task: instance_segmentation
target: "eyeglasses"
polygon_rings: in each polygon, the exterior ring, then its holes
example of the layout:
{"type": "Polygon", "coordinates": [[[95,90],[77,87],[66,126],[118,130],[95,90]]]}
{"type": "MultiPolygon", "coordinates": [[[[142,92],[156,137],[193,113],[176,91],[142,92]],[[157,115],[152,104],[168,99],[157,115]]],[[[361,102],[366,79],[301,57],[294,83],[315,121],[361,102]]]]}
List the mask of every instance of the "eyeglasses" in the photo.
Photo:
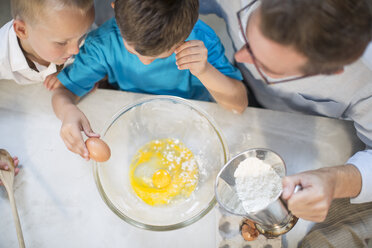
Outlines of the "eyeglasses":
{"type": "Polygon", "coordinates": [[[245,32],[242,20],[244,14],[250,12],[249,14],[251,14],[254,10],[249,11],[253,6],[257,7],[258,6],[254,4],[259,4],[259,0],[254,0],[251,2],[246,6],[237,12],[237,16],[240,28],[240,30],[245,42],[245,47],[250,55],[252,59],[254,65],[256,69],[260,75],[263,81],[268,85],[282,83],[301,79],[312,76],[315,76],[313,75],[307,75],[289,78],[272,82],[269,81],[258,65],[257,60],[255,56],[252,51],[251,47],[247,39],[246,32],[245,32]]]}

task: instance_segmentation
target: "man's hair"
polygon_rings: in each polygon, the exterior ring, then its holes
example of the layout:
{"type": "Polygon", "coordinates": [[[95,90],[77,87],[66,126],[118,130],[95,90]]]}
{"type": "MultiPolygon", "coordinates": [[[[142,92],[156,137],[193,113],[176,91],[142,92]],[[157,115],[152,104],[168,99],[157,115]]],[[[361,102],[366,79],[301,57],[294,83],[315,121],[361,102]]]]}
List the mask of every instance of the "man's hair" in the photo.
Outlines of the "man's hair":
{"type": "Polygon", "coordinates": [[[115,17],[123,38],[130,45],[140,54],[144,56],[156,56],[171,49],[175,45],[185,40],[191,32],[198,18],[199,0],[115,0],[115,17]]]}
{"type": "Polygon", "coordinates": [[[264,36],[280,44],[293,47],[298,52],[308,58],[308,62],[302,69],[303,73],[308,74],[331,74],[358,59],[363,53],[366,47],[372,38],[372,0],[263,0],[259,11],[261,18],[260,29],[264,36]]]}
{"type": "Polygon", "coordinates": [[[92,8],[94,4],[94,0],[11,0],[11,9],[12,15],[14,19],[22,19],[29,22],[36,22],[41,15],[48,12],[51,10],[60,10],[67,7],[71,8],[75,8],[79,10],[83,13],[87,12],[92,8]]]}

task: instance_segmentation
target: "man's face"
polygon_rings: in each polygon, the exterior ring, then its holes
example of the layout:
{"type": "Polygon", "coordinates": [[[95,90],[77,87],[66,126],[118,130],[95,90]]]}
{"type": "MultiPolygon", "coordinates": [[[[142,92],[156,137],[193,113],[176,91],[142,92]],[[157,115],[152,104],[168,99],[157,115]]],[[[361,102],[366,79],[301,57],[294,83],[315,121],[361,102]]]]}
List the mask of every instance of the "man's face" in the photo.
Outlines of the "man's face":
{"type": "Polygon", "coordinates": [[[156,56],[144,56],[140,54],[135,50],[134,46],[129,45],[124,39],[124,44],[127,49],[129,53],[136,55],[143,64],[147,65],[152,63],[155,59],[162,58],[166,58],[172,55],[177,47],[178,47],[178,44],[173,47],[168,51],[162,53],[156,56]]]}
{"type": "MultiPolygon", "coordinates": [[[[245,34],[249,43],[257,65],[264,74],[271,78],[278,79],[296,76],[302,76],[303,74],[300,69],[305,65],[307,61],[306,57],[296,51],[290,46],[285,46],[275,42],[265,37],[260,30],[259,26],[260,22],[260,17],[258,9],[251,14],[248,20],[245,34]]],[[[253,64],[253,59],[244,45],[235,55],[236,62],[247,63],[253,64]]]]}
{"type": "Polygon", "coordinates": [[[73,55],[77,54],[79,51],[79,44],[82,42],[94,19],[94,9],[92,8],[87,14],[83,14],[80,10],[69,8],[59,10],[52,10],[42,15],[41,20],[37,20],[36,23],[24,23],[28,34],[24,38],[27,43],[29,51],[34,57],[40,61],[51,62],[57,64],[63,64],[73,55]]]}

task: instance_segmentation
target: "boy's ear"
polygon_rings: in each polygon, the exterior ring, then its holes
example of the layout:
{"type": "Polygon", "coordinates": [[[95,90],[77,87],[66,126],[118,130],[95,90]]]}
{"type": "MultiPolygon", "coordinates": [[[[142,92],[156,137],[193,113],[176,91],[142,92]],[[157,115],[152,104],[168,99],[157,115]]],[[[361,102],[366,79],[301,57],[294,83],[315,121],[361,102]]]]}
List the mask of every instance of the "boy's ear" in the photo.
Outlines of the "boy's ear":
{"type": "Polygon", "coordinates": [[[15,32],[19,39],[26,39],[28,38],[28,34],[26,26],[26,23],[24,21],[17,19],[15,21],[14,19],[13,25],[15,32]]]}
{"type": "Polygon", "coordinates": [[[114,2],[111,2],[111,6],[114,10],[115,4],[114,2]]]}

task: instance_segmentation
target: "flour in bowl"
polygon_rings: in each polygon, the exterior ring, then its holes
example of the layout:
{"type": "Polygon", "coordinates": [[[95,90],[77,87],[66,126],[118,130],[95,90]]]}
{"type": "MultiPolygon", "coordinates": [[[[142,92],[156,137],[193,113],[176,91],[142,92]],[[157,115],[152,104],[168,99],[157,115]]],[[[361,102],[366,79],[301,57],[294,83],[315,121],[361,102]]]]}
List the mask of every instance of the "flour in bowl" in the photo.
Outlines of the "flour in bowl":
{"type": "Polygon", "coordinates": [[[280,176],[276,173],[270,165],[257,158],[247,158],[239,164],[234,174],[237,194],[242,203],[244,210],[248,213],[256,212],[263,209],[272,202],[275,201],[282,191],[282,184],[280,176]]]}

